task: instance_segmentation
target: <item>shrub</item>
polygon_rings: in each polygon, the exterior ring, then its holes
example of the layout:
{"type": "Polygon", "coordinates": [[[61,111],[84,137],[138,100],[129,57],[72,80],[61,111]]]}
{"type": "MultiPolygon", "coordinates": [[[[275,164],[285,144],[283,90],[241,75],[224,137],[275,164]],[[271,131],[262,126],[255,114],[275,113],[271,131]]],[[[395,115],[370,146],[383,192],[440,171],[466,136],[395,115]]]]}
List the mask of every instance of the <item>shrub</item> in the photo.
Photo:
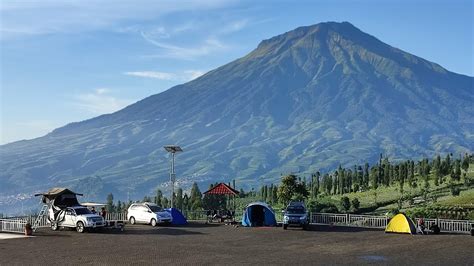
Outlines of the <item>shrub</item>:
{"type": "Polygon", "coordinates": [[[349,198],[346,196],[345,196],[341,198],[341,205],[346,212],[349,210],[351,205],[350,202],[349,198]]]}
{"type": "Polygon", "coordinates": [[[460,189],[457,187],[451,187],[451,192],[452,196],[459,196],[460,192],[460,189]]]}
{"type": "Polygon", "coordinates": [[[359,202],[358,198],[354,198],[351,203],[352,203],[352,208],[353,206],[354,211],[358,211],[360,206],[360,200],[359,202]]]}
{"type": "Polygon", "coordinates": [[[338,213],[339,211],[337,207],[332,203],[328,202],[318,202],[314,200],[310,200],[307,205],[309,210],[310,209],[312,212],[331,213],[338,213]]]}

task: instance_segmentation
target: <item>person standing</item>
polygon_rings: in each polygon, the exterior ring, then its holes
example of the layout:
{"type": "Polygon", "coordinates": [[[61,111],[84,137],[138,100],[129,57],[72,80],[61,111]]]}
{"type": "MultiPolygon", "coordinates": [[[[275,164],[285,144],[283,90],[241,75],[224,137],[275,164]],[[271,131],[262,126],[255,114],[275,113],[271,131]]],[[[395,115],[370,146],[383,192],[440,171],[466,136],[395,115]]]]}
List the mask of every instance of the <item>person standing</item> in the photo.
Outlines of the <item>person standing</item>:
{"type": "Polygon", "coordinates": [[[101,210],[100,214],[103,218],[105,220],[106,219],[106,215],[107,213],[105,207],[102,207],[101,210]]]}

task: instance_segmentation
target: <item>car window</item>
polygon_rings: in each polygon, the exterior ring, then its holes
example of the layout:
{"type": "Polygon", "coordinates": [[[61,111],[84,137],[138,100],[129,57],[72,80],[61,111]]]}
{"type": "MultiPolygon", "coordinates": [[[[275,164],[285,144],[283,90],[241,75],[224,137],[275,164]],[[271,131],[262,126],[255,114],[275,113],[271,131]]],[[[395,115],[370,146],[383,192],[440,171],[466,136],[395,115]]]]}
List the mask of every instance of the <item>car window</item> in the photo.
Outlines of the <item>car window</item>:
{"type": "Polygon", "coordinates": [[[148,210],[149,209],[145,206],[138,206],[138,210],[143,212],[147,212],[148,210]]]}
{"type": "Polygon", "coordinates": [[[305,208],[302,206],[288,206],[287,211],[287,213],[292,214],[304,214],[305,212],[305,208]]]}
{"type": "Polygon", "coordinates": [[[78,208],[76,209],[75,210],[76,214],[79,215],[91,214],[92,212],[87,208],[78,208]]]}
{"type": "Polygon", "coordinates": [[[129,208],[132,210],[137,210],[138,208],[138,206],[137,205],[133,205],[129,208]]]}
{"type": "Polygon", "coordinates": [[[160,207],[155,205],[150,205],[148,206],[152,212],[161,212],[164,210],[160,207]]]}

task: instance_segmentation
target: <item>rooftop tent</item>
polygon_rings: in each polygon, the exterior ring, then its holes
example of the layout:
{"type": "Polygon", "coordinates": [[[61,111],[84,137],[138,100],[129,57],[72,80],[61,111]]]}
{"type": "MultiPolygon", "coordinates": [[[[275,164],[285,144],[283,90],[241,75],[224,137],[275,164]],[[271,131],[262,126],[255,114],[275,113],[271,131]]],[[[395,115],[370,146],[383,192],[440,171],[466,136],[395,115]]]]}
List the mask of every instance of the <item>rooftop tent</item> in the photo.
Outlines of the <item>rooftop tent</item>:
{"type": "Polygon", "coordinates": [[[255,202],[247,205],[242,218],[242,225],[247,227],[264,226],[276,226],[277,224],[274,211],[272,209],[269,205],[263,202],[255,202]]]}
{"type": "Polygon", "coordinates": [[[65,217],[64,213],[67,207],[77,206],[80,205],[77,199],[77,195],[83,196],[83,194],[76,193],[66,188],[51,188],[48,192],[44,193],[35,194],[35,196],[42,196],[42,202],[49,205],[48,212],[48,218],[50,221],[54,221],[58,223],[64,221],[65,217]]]}
{"type": "Polygon", "coordinates": [[[401,233],[412,234],[416,234],[416,229],[415,225],[411,219],[404,214],[403,213],[399,213],[392,218],[386,227],[385,232],[388,233],[401,233]]]}
{"type": "Polygon", "coordinates": [[[43,203],[51,203],[51,204],[61,208],[80,205],[78,201],[76,196],[78,195],[82,196],[83,194],[76,193],[66,188],[53,188],[48,191],[49,192],[43,193],[35,194],[35,196],[42,196],[42,199],[43,203]]]}
{"type": "Polygon", "coordinates": [[[167,208],[169,209],[164,209],[171,214],[172,218],[172,225],[186,225],[187,223],[187,221],[183,214],[177,209],[175,208],[167,208]]]}

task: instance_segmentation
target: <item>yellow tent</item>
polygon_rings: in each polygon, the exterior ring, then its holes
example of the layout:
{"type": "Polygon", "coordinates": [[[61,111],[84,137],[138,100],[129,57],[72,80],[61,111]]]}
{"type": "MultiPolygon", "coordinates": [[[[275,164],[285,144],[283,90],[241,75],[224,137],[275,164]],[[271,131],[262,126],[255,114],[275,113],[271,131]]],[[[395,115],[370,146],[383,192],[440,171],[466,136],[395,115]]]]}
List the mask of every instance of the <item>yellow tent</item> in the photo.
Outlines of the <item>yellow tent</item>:
{"type": "Polygon", "coordinates": [[[399,213],[392,218],[386,227],[385,232],[388,233],[399,233],[416,234],[416,229],[415,225],[412,220],[402,213],[399,213]]]}

